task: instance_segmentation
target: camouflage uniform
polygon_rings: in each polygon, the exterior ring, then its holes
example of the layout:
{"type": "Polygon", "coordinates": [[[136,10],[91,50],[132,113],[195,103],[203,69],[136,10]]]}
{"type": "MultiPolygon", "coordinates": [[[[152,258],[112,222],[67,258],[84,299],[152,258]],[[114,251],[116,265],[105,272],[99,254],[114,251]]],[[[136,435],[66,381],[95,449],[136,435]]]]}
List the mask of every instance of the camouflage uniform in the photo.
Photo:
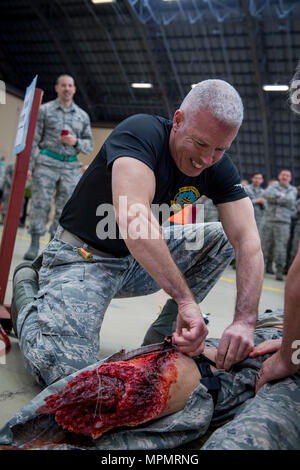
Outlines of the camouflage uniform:
{"type": "MultiPolygon", "coordinates": [[[[15,162],[11,162],[13,163],[8,164],[5,170],[4,185],[3,189],[2,204],[1,222],[3,223],[6,214],[12,183],[14,170],[15,162]]],[[[25,224],[27,207],[28,201],[31,196],[30,187],[30,180],[26,180],[23,203],[20,215],[20,221],[19,226],[24,226],[25,224]]]]}
{"type": "Polygon", "coordinates": [[[273,245],[274,247],[274,261],[278,270],[282,270],[286,264],[287,246],[290,234],[291,218],[295,212],[296,192],[296,188],[291,185],[284,187],[278,184],[279,185],[272,185],[265,190],[264,197],[267,201],[267,204],[265,212],[265,219],[261,231],[262,250],[265,258],[265,262],[269,262],[268,257],[269,247],[273,245]]]}
{"type": "MultiPolygon", "coordinates": [[[[49,384],[58,379],[97,361],[99,357],[99,334],[105,312],[112,298],[130,297],[150,294],[159,291],[160,287],[131,255],[120,258],[94,255],[92,261],[88,262],[81,257],[76,249],[58,239],[61,228],[60,226],[55,237],[43,253],[43,262],[39,274],[39,291],[34,301],[20,310],[18,317],[18,336],[26,367],[39,383],[49,384]]],[[[175,262],[185,275],[187,282],[193,293],[197,302],[201,302],[219,278],[231,259],[233,251],[220,223],[177,225],[163,228],[164,237],[175,262]],[[187,244],[197,240],[198,249],[187,249],[187,244]]],[[[168,317],[167,325],[161,325],[161,330],[166,336],[176,327],[176,314],[173,321],[168,317]]]]}
{"type": "MultiPolygon", "coordinates": [[[[61,439],[56,440],[55,449],[122,450],[157,450],[174,448],[187,449],[259,449],[263,450],[300,449],[300,371],[291,377],[272,384],[267,384],[254,396],[256,377],[262,363],[270,355],[266,355],[252,359],[249,358],[233,366],[229,372],[220,369],[214,373],[220,378],[221,386],[215,408],[213,404],[213,400],[203,384],[199,384],[198,388],[192,393],[183,410],[173,414],[136,427],[115,429],[95,440],[77,437],[76,441],[68,439],[69,433],[63,433],[55,422],[53,416],[41,417],[36,418],[36,410],[44,404],[44,398],[60,390],[70,380],[81,371],[59,381],[45,389],[7,423],[0,431],[0,445],[21,445],[22,423],[25,427],[23,433],[25,443],[52,429],[54,434],[61,439]],[[57,442],[68,441],[62,445],[57,442]]],[[[259,317],[258,327],[255,333],[255,345],[267,339],[274,339],[282,337],[282,331],[272,326],[283,322],[282,309],[274,312],[269,312],[259,317]]],[[[219,340],[210,338],[205,344],[217,347],[219,340]]],[[[104,362],[110,362],[108,358],[86,368],[93,368],[104,362]]]]}
{"type": "Polygon", "coordinates": [[[258,198],[264,197],[264,192],[266,191],[262,188],[255,188],[253,184],[249,184],[244,188],[250,199],[253,205],[255,218],[259,232],[261,228],[263,223],[264,213],[265,206],[254,201],[258,198]]]}
{"type": "MultiPolygon", "coordinates": [[[[238,410],[233,420],[217,430],[211,435],[201,450],[300,450],[300,369],[295,375],[281,380],[265,384],[253,398],[245,402],[238,410]]],[[[282,337],[282,331],[274,328],[265,328],[270,317],[275,313],[271,312],[262,315],[262,328],[255,331],[256,344],[268,339],[276,339],[282,337]]],[[[264,360],[270,355],[266,355],[256,359],[264,360]]],[[[275,317],[273,324],[281,323],[275,317]]],[[[278,309],[277,313],[279,317],[282,310],[278,309]]]]}
{"type": "Polygon", "coordinates": [[[14,169],[14,162],[8,164],[5,170],[4,177],[3,191],[2,200],[2,215],[3,219],[4,219],[7,209],[12,182],[14,169]]]}
{"type": "Polygon", "coordinates": [[[55,213],[50,232],[54,234],[63,208],[73,191],[81,176],[81,164],[78,160],[72,161],[61,161],[50,156],[40,153],[34,158],[37,146],[42,150],[50,151],[62,155],[66,158],[74,157],[79,153],[89,154],[93,147],[93,141],[89,117],[87,113],[80,108],[73,102],[70,107],[64,107],[57,99],[44,104],[40,107],[29,168],[33,168],[32,191],[32,199],[30,213],[30,223],[29,232],[33,234],[44,235],[52,200],[55,191],[55,213]],[[62,143],[58,140],[62,129],[66,129],[77,138],[77,146],[69,146],[62,143]]]}

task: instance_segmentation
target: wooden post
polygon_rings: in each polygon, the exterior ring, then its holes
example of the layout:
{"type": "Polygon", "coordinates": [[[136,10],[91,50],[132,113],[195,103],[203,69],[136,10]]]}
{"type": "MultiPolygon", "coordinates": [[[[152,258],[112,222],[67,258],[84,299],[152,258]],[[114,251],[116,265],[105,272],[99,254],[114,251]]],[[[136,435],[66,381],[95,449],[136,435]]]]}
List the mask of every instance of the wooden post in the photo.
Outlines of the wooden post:
{"type": "Polygon", "coordinates": [[[0,319],[6,319],[10,321],[10,305],[3,306],[4,302],[13,253],[20,216],[24,194],[30,158],[39,108],[41,102],[43,91],[37,88],[35,89],[29,121],[25,148],[16,157],[16,161],[14,169],[13,178],[8,205],[4,224],[0,250],[0,319]]]}

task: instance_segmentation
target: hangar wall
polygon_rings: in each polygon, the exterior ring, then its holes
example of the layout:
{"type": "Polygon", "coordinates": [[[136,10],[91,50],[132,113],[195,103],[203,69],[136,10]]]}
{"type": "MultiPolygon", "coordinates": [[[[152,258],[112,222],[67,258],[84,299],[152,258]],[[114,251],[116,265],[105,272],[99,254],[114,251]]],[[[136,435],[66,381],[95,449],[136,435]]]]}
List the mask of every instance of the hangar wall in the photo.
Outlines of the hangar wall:
{"type": "MultiPolygon", "coordinates": [[[[23,99],[11,93],[7,92],[5,96],[5,103],[0,103],[0,120],[1,124],[0,129],[0,157],[5,156],[5,163],[7,164],[14,158],[12,157],[19,117],[23,104],[23,99]]],[[[85,166],[90,163],[96,155],[104,142],[113,129],[114,128],[92,127],[92,131],[94,139],[94,148],[92,153],[87,156],[79,153],[79,158],[85,166]]]]}

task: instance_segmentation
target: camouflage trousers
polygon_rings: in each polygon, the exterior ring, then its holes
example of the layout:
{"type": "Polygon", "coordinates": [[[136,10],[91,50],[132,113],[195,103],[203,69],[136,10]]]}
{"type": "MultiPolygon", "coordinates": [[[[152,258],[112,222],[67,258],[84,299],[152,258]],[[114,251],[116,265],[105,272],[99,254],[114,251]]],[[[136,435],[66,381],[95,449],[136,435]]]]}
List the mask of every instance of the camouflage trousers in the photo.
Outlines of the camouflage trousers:
{"type": "MultiPolygon", "coordinates": [[[[218,370],[214,373],[220,378],[221,386],[215,408],[211,396],[204,385],[200,384],[193,392],[182,410],[170,415],[133,428],[122,428],[112,430],[98,439],[91,441],[86,445],[85,439],[80,440],[79,437],[68,444],[55,445],[56,450],[60,449],[131,450],[188,449],[217,450],[221,449],[278,450],[287,449],[300,450],[300,372],[290,377],[272,384],[267,384],[255,395],[256,376],[263,362],[270,355],[265,355],[252,359],[248,358],[232,367],[230,371],[218,370]]],[[[27,438],[31,441],[39,424],[36,420],[36,410],[43,405],[45,398],[63,388],[79,371],[47,387],[7,423],[0,431],[0,445],[15,445],[14,429],[16,425],[16,442],[18,446],[20,425],[25,425],[24,433],[28,422],[27,438]]],[[[270,312],[259,316],[255,336],[255,345],[259,344],[264,340],[281,338],[282,330],[273,327],[283,322],[282,310],[275,312],[270,312]]],[[[207,339],[206,345],[218,347],[219,339],[207,339]]],[[[86,368],[91,369],[104,362],[110,362],[108,358],[86,368]]],[[[49,417],[48,427],[54,426],[54,418],[49,417]]],[[[35,433],[40,433],[39,428],[35,433]]]]}
{"type": "Polygon", "coordinates": [[[287,253],[287,247],[290,235],[290,224],[286,223],[274,222],[265,222],[262,227],[260,232],[262,249],[264,255],[265,263],[274,261],[277,267],[285,268],[284,267],[286,263],[287,253]],[[270,247],[272,247],[273,259],[270,259],[270,247]]]}
{"type": "Polygon", "coordinates": [[[46,224],[47,226],[53,195],[55,203],[55,211],[52,223],[50,228],[50,232],[53,236],[57,228],[59,219],[62,211],[66,203],[72,194],[81,176],[80,166],[80,162],[61,162],[53,159],[53,158],[40,155],[34,168],[32,180],[32,197],[30,211],[30,221],[29,232],[32,234],[44,235],[46,231],[46,224]]]}
{"type": "MultiPolygon", "coordinates": [[[[131,255],[122,258],[93,256],[93,260],[89,262],[85,261],[72,246],[54,238],[43,253],[42,267],[39,272],[39,290],[35,300],[23,307],[19,313],[17,326],[21,349],[26,367],[39,383],[49,384],[56,380],[99,360],[99,335],[105,312],[112,298],[131,297],[150,294],[157,292],[161,288],[131,255]]],[[[185,277],[194,295],[197,302],[201,302],[217,281],[232,258],[233,250],[220,223],[186,225],[182,234],[182,226],[172,226],[163,229],[164,237],[175,262],[185,277]]]]}

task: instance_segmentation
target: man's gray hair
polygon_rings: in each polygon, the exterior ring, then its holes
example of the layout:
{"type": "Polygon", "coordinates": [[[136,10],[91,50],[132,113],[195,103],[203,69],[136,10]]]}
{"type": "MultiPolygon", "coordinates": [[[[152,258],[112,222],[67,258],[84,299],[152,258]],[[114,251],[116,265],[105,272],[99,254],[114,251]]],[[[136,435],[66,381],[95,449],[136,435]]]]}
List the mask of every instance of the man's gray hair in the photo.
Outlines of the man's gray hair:
{"type": "Polygon", "coordinates": [[[243,120],[243,105],[241,97],[235,88],[226,81],[218,79],[209,79],[200,82],[192,88],[190,92],[186,96],[181,104],[180,109],[188,113],[196,113],[200,110],[205,108],[218,120],[233,127],[240,126],[243,120]]]}

